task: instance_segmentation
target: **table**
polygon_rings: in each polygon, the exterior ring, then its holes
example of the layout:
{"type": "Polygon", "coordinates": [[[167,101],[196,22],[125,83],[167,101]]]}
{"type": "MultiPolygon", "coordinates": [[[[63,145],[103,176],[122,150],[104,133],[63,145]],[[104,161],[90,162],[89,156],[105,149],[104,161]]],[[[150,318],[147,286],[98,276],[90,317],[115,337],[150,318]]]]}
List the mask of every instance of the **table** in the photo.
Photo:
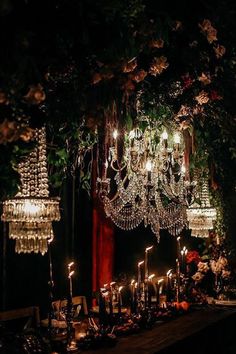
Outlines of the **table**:
{"type": "Polygon", "coordinates": [[[91,350],[85,351],[86,354],[163,354],[236,354],[236,308],[223,307],[217,306],[209,306],[184,315],[178,318],[164,324],[155,326],[152,330],[142,330],[138,334],[130,335],[126,337],[120,338],[116,346],[112,348],[103,348],[95,351],[91,350]]]}

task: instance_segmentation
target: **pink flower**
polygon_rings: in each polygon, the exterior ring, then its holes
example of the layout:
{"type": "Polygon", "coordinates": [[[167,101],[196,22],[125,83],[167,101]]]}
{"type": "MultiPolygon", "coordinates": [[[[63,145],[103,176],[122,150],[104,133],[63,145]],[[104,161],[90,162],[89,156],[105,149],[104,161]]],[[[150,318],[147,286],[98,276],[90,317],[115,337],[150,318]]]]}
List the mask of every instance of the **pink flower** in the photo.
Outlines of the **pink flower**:
{"type": "Polygon", "coordinates": [[[209,100],[208,93],[203,90],[199,93],[199,95],[195,97],[195,99],[198,103],[198,104],[202,105],[207,103],[209,100]]]}

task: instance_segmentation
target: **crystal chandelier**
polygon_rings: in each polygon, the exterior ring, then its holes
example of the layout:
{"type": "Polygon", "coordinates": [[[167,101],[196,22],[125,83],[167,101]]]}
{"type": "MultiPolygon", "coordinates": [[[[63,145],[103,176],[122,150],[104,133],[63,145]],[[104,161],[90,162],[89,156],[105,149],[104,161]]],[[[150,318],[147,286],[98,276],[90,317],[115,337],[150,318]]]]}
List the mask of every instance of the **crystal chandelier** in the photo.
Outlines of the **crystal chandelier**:
{"type": "Polygon", "coordinates": [[[213,224],[216,219],[216,209],[211,206],[209,198],[209,193],[208,182],[207,178],[203,178],[201,183],[199,185],[199,189],[197,197],[195,201],[187,210],[187,217],[189,224],[189,229],[191,229],[191,234],[192,236],[205,238],[209,236],[209,230],[212,230],[214,226],[213,224]]]}
{"type": "Polygon", "coordinates": [[[4,201],[3,206],[3,213],[1,219],[6,222],[9,222],[9,237],[16,240],[15,251],[18,253],[32,253],[30,252],[45,254],[48,248],[48,244],[53,238],[52,221],[56,221],[60,220],[59,202],[59,198],[49,198],[48,179],[46,152],[46,132],[45,127],[35,130],[35,136],[36,146],[30,154],[19,164],[18,169],[20,176],[21,185],[20,190],[14,198],[4,201]]]}
{"type": "Polygon", "coordinates": [[[97,187],[101,198],[103,202],[106,215],[111,218],[116,225],[125,230],[130,230],[135,228],[143,222],[145,226],[150,225],[151,229],[156,236],[158,241],[160,236],[160,229],[167,229],[171,235],[178,235],[187,224],[187,217],[186,213],[188,189],[193,186],[184,180],[185,175],[183,153],[183,140],[179,131],[168,137],[168,133],[165,129],[161,131],[155,128],[149,127],[143,131],[138,128],[133,130],[129,133],[125,133],[124,140],[124,152],[122,162],[118,162],[118,145],[117,138],[119,133],[115,130],[113,133],[113,146],[110,146],[107,159],[105,163],[105,170],[102,178],[98,178],[97,187]],[[107,178],[108,173],[115,176],[112,178],[107,178]]]}

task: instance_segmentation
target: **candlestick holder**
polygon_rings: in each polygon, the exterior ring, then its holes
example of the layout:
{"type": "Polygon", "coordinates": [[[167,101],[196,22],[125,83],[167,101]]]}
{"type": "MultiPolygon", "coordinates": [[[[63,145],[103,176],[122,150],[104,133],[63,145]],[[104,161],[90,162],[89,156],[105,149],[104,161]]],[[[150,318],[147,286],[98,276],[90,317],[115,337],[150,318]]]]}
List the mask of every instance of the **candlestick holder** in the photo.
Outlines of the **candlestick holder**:
{"type": "Polygon", "coordinates": [[[72,270],[72,269],[74,265],[74,262],[70,262],[68,265],[68,270],[69,288],[67,302],[67,313],[66,317],[67,325],[67,346],[66,351],[69,352],[74,352],[78,350],[75,339],[73,324],[73,286],[72,277],[76,271],[72,270]]]}

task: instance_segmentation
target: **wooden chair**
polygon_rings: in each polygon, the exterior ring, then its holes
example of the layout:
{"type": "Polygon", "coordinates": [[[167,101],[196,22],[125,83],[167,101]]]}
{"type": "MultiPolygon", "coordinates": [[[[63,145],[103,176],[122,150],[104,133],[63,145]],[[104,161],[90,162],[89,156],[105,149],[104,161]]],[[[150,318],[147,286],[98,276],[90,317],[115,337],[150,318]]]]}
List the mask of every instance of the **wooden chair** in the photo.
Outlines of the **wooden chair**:
{"type": "MultiPolygon", "coordinates": [[[[72,304],[75,306],[79,306],[80,304],[83,310],[84,315],[88,315],[87,303],[86,298],[85,296],[76,296],[72,298],[72,304]]],[[[67,305],[67,301],[66,299],[64,300],[58,300],[53,302],[52,304],[54,311],[59,312],[61,309],[66,307],[67,305]]]]}
{"type": "Polygon", "coordinates": [[[17,320],[22,319],[27,319],[27,321],[24,327],[24,328],[28,328],[31,327],[36,328],[40,326],[40,322],[39,307],[33,306],[31,307],[30,307],[0,312],[0,322],[4,322],[17,320]]]}

